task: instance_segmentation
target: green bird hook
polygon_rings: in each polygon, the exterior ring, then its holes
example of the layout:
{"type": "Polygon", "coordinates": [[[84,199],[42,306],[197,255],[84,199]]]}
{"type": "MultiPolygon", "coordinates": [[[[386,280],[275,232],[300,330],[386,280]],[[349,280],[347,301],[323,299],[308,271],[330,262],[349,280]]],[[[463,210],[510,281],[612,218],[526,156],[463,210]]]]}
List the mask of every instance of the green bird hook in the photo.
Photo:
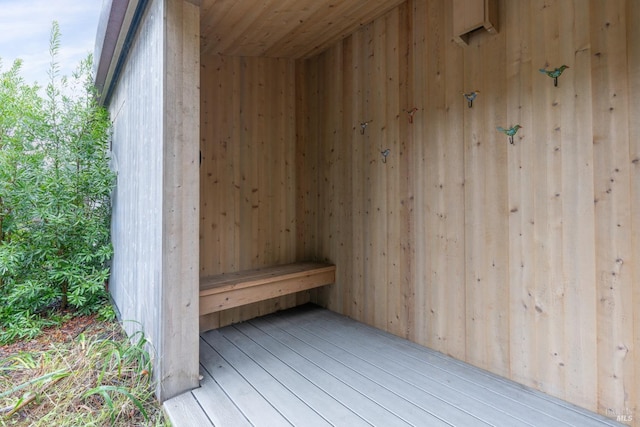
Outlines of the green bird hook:
{"type": "Polygon", "coordinates": [[[505,134],[509,137],[509,140],[510,144],[514,145],[514,139],[513,139],[515,135],[520,128],[522,128],[523,127],[518,124],[510,128],[506,129],[502,127],[498,126],[497,130],[505,134]]]}
{"type": "Polygon", "coordinates": [[[540,72],[554,79],[554,86],[557,87],[558,85],[558,79],[565,69],[570,68],[570,67],[566,65],[562,65],[561,67],[553,69],[554,70],[547,70],[544,68],[539,69],[540,72]]]}

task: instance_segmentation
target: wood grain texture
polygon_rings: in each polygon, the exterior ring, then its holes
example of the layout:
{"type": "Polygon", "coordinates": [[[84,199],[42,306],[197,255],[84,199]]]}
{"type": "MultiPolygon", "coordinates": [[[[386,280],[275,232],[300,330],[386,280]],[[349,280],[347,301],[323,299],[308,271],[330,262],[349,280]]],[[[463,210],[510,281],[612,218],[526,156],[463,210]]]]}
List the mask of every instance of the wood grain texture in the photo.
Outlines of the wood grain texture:
{"type": "MultiPolygon", "coordinates": [[[[465,86],[481,90],[482,108],[468,110],[474,117],[468,134],[464,134],[465,146],[465,214],[466,299],[467,315],[466,323],[467,359],[473,363],[504,375],[508,372],[509,361],[508,330],[509,326],[507,278],[508,246],[508,230],[504,225],[508,220],[507,190],[508,178],[505,167],[509,145],[504,136],[496,133],[495,124],[506,121],[505,89],[506,83],[504,67],[507,35],[502,32],[496,36],[480,33],[464,51],[465,86]]],[[[501,17],[507,11],[502,8],[501,17]]]]}
{"type": "Polygon", "coordinates": [[[431,335],[423,333],[430,326],[427,304],[428,286],[426,286],[428,279],[427,260],[426,255],[428,243],[426,236],[426,222],[427,200],[425,176],[428,170],[426,166],[426,156],[425,131],[428,121],[427,109],[428,103],[428,94],[426,90],[427,76],[423,71],[423,64],[427,55],[426,39],[428,30],[424,20],[427,15],[427,2],[411,2],[409,6],[409,12],[412,23],[413,34],[408,35],[412,47],[408,61],[409,66],[407,86],[411,94],[412,104],[421,110],[415,113],[423,116],[414,117],[414,124],[407,129],[407,141],[411,143],[408,154],[410,160],[407,165],[407,169],[411,175],[411,179],[408,183],[410,206],[412,210],[409,218],[410,226],[413,230],[411,241],[412,250],[407,260],[412,260],[410,269],[413,286],[411,290],[412,297],[408,305],[413,307],[413,330],[408,331],[409,337],[420,344],[427,345],[431,335]]]}
{"type": "Polygon", "coordinates": [[[629,354],[633,347],[633,298],[632,267],[628,268],[628,261],[632,258],[631,246],[630,161],[629,156],[628,87],[627,72],[625,3],[619,2],[594,2],[591,23],[591,46],[594,56],[591,62],[593,101],[594,195],[595,212],[597,323],[598,353],[598,379],[599,411],[609,411],[618,412],[630,406],[628,390],[632,389],[633,363],[634,358],[629,354]]]}
{"type": "Polygon", "coordinates": [[[128,321],[123,325],[128,334],[134,334],[141,328],[153,343],[160,339],[160,331],[156,308],[161,306],[160,292],[161,282],[158,276],[162,265],[162,186],[163,114],[162,109],[163,89],[161,80],[152,78],[148,70],[162,68],[163,60],[162,44],[151,42],[161,37],[164,31],[162,3],[156,3],[146,11],[144,22],[140,29],[141,35],[133,45],[127,66],[122,71],[119,85],[114,90],[109,107],[113,128],[112,157],[116,165],[118,184],[112,197],[111,237],[114,250],[109,287],[112,298],[121,316],[126,319],[135,319],[140,325],[128,321]]]}
{"type": "Polygon", "coordinates": [[[198,357],[188,350],[197,346],[198,336],[194,328],[197,324],[198,214],[199,185],[197,173],[199,121],[199,8],[192,3],[183,1],[157,1],[150,3],[144,14],[139,30],[108,106],[113,120],[113,156],[118,175],[118,187],[113,196],[112,237],[114,249],[113,269],[109,284],[114,300],[128,333],[133,335],[141,330],[152,344],[154,381],[157,398],[162,401],[197,386],[198,357]]]}
{"type": "MultiPolygon", "coordinates": [[[[634,367],[634,376],[631,380],[630,394],[627,408],[631,414],[637,417],[640,410],[640,348],[640,308],[640,266],[637,261],[640,257],[640,121],[636,118],[640,117],[640,98],[632,95],[640,91],[640,43],[632,42],[627,44],[628,74],[628,94],[629,112],[628,116],[629,122],[629,158],[630,176],[632,252],[632,262],[627,263],[632,275],[632,284],[633,338],[633,351],[629,356],[634,367]]],[[[640,17],[640,2],[628,2],[626,6],[626,18],[627,40],[635,41],[640,40],[640,26],[636,25],[640,17]]]]}
{"type": "Polygon", "coordinates": [[[322,52],[328,47],[403,2],[402,0],[369,0],[365,2],[358,0],[344,0],[337,2],[326,0],[268,0],[264,1],[250,0],[237,1],[223,0],[202,0],[202,52],[206,54],[222,54],[232,56],[256,56],[296,58],[309,57],[322,52]]]}
{"type": "MultiPolygon", "coordinates": [[[[201,196],[200,201],[200,277],[294,262],[297,258],[296,189],[296,117],[295,60],[229,57],[213,55],[202,57],[201,102],[201,143],[202,163],[200,167],[201,196]]],[[[260,302],[210,315],[200,319],[202,330],[236,322],[308,301],[308,292],[260,302]]]]}
{"type": "MultiPolygon", "coordinates": [[[[637,91],[639,78],[638,23],[640,8],[631,0],[499,0],[499,34],[474,34],[466,48],[453,42],[454,8],[446,0],[409,0],[322,50],[303,50],[312,34],[278,37],[264,30],[279,19],[268,14],[268,1],[251,10],[237,2],[219,0],[201,19],[209,28],[203,42],[212,53],[215,44],[232,54],[270,55],[278,53],[307,58],[295,60],[204,55],[202,83],[201,275],[208,275],[307,259],[337,264],[335,286],[237,309],[200,320],[216,327],[311,299],[334,310],[608,416],[630,413],[639,418],[640,374],[640,308],[640,159],[637,91]],[[557,86],[538,69],[556,67],[569,64],[557,86]],[[215,41],[214,26],[235,22],[234,33],[215,41]],[[495,127],[523,126],[512,144],[495,127]],[[480,90],[471,109],[460,93],[480,90]],[[265,35],[262,47],[254,43],[257,31],[265,35]],[[380,152],[390,149],[385,162],[380,152]]],[[[321,3],[309,3],[305,12],[316,18],[330,15],[321,3]]],[[[344,2],[339,8],[346,18],[362,12],[353,2],[344,2]]],[[[308,25],[308,31],[330,41],[332,29],[308,25]]],[[[298,2],[284,1],[278,11],[302,7],[298,2]]],[[[381,3],[371,3],[371,14],[381,3]]]]}
{"type": "Polygon", "coordinates": [[[452,20],[452,24],[454,40],[464,47],[470,43],[470,37],[478,30],[483,28],[494,35],[497,31],[498,17],[498,0],[453,0],[454,19],[452,20]]]}
{"type": "MultiPolygon", "coordinates": [[[[580,125],[591,121],[592,110],[591,71],[589,65],[591,51],[585,50],[589,42],[589,30],[587,26],[575,26],[572,34],[563,39],[562,47],[563,57],[574,57],[574,78],[564,82],[571,90],[563,90],[560,102],[562,106],[560,139],[562,152],[561,191],[563,216],[562,223],[562,257],[564,324],[564,344],[562,360],[558,359],[553,362],[564,366],[565,395],[581,406],[594,407],[597,400],[596,386],[597,354],[589,349],[597,346],[597,339],[592,332],[596,329],[596,294],[592,279],[595,275],[595,251],[584,249],[595,247],[595,214],[593,208],[593,185],[594,179],[593,160],[593,127],[580,125]]],[[[572,16],[577,22],[587,22],[591,12],[587,9],[563,4],[560,13],[565,17],[564,26],[572,16]]]]}
{"type": "Polygon", "coordinates": [[[261,268],[206,277],[200,280],[200,316],[245,305],[299,292],[335,283],[335,266],[317,263],[303,262],[261,268]]]}
{"type": "Polygon", "coordinates": [[[163,403],[163,408],[168,418],[172,421],[172,425],[196,426],[195,425],[203,427],[214,426],[209,417],[203,410],[201,406],[191,393],[186,393],[175,397],[163,403]]]}
{"type": "Polygon", "coordinates": [[[631,24],[639,9],[629,1],[551,1],[499,1],[500,34],[474,34],[468,47],[460,48],[452,41],[452,10],[449,1],[411,0],[321,54],[298,64],[298,87],[304,87],[304,115],[298,119],[298,160],[307,166],[298,169],[298,201],[308,209],[315,194],[320,205],[305,218],[305,234],[318,236],[316,244],[307,241],[308,255],[338,264],[337,287],[313,296],[316,301],[335,310],[567,400],[608,415],[638,411],[638,317],[638,185],[637,102],[631,91],[638,83],[637,29],[631,24]],[[555,88],[552,80],[537,70],[569,65],[555,88]],[[495,127],[522,124],[513,145],[495,127]],[[461,92],[481,91],[472,108],[468,108],[461,92]],[[409,125],[406,109],[418,108],[409,125]],[[379,151],[392,148],[385,164],[379,151]],[[362,135],[360,122],[370,121],[362,135]]]}
{"type": "MultiPolygon", "coordinates": [[[[445,24],[450,24],[452,11],[433,3],[427,3],[425,11],[428,22],[423,53],[426,57],[424,73],[414,69],[414,76],[421,79],[422,92],[418,94],[420,108],[412,126],[420,128],[421,138],[415,138],[416,144],[420,145],[422,174],[420,182],[414,184],[412,192],[420,196],[421,209],[416,210],[416,220],[425,222],[419,227],[426,237],[423,250],[417,263],[425,265],[424,278],[428,284],[422,302],[424,309],[415,312],[424,317],[423,324],[434,332],[423,336],[426,344],[447,353],[465,357],[465,336],[459,332],[466,330],[465,317],[459,314],[465,311],[464,270],[464,213],[456,209],[464,201],[463,174],[464,166],[462,129],[455,124],[463,122],[463,104],[459,102],[464,72],[457,65],[462,59],[462,51],[450,43],[450,35],[445,24]],[[450,277],[445,283],[443,277],[450,277]]],[[[415,28],[420,28],[420,15],[416,15],[415,28]]]]}
{"type": "Polygon", "coordinates": [[[407,137],[399,139],[399,153],[400,163],[398,173],[398,185],[400,201],[399,218],[400,247],[398,265],[400,273],[400,281],[395,303],[400,305],[400,318],[397,335],[411,337],[415,329],[415,306],[413,302],[415,289],[414,284],[415,266],[414,253],[415,241],[413,233],[414,227],[413,215],[414,207],[413,184],[415,170],[411,166],[413,162],[413,126],[416,120],[415,115],[422,110],[417,105],[418,97],[414,94],[412,82],[413,78],[414,41],[413,37],[414,15],[410,9],[410,5],[406,3],[399,11],[399,26],[407,28],[406,32],[399,32],[398,38],[399,50],[399,105],[404,107],[407,112],[412,111],[413,116],[405,121],[399,120],[399,133],[407,137]]]}
{"type": "Polygon", "coordinates": [[[194,286],[198,281],[198,265],[194,260],[198,259],[199,199],[198,149],[199,129],[199,105],[197,101],[199,92],[200,70],[198,42],[200,37],[199,30],[199,7],[187,1],[165,1],[164,19],[166,36],[164,50],[164,111],[163,127],[162,234],[162,276],[160,328],[163,335],[153,343],[161,359],[158,376],[163,380],[158,382],[158,399],[162,401],[197,386],[198,359],[189,349],[198,344],[198,334],[195,330],[198,314],[197,305],[198,293],[194,286]]]}
{"type": "MultiPolygon", "coordinates": [[[[534,264],[529,260],[530,254],[535,253],[534,242],[530,228],[534,201],[532,192],[533,164],[528,160],[533,158],[535,145],[518,143],[513,148],[508,158],[509,187],[509,259],[510,335],[511,348],[510,355],[510,366],[512,378],[523,383],[530,383],[535,371],[535,338],[534,307],[531,307],[529,293],[535,280],[534,264]]],[[[512,36],[507,39],[506,52],[508,64],[506,69],[507,89],[513,94],[507,101],[507,111],[506,124],[518,123],[523,126],[525,131],[533,128],[532,108],[529,102],[533,94],[533,78],[531,20],[520,21],[522,17],[529,14],[531,6],[529,2],[520,2],[517,6],[509,9],[506,18],[506,32],[512,36]]]]}

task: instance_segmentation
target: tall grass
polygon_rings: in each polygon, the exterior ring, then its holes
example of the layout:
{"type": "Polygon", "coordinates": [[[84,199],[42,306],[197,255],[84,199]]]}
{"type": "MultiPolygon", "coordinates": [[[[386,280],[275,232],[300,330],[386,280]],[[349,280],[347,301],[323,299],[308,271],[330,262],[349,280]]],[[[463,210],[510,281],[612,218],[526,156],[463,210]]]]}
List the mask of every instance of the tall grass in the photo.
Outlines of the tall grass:
{"type": "Polygon", "coordinates": [[[128,340],[117,323],[105,323],[108,327],[81,334],[73,341],[68,343],[54,343],[45,351],[17,354],[0,361],[0,426],[28,425],[35,426],[164,426],[168,424],[154,396],[151,380],[151,360],[146,349],[148,344],[142,332],[128,340]]]}

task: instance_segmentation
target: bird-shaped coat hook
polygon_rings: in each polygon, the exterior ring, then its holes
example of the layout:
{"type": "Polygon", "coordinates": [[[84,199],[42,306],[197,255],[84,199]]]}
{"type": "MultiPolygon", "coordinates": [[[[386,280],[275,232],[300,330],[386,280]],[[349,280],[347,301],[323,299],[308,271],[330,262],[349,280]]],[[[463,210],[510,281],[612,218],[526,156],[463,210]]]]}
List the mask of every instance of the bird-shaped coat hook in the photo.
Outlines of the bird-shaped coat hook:
{"type": "Polygon", "coordinates": [[[387,156],[390,154],[390,148],[389,150],[388,148],[383,151],[381,151],[381,155],[383,156],[383,163],[386,163],[387,156]]]}
{"type": "Polygon", "coordinates": [[[540,72],[554,79],[554,87],[558,87],[558,79],[565,69],[570,68],[570,67],[566,65],[562,65],[561,67],[553,69],[554,70],[547,70],[544,68],[539,69],[540,72]]]}
{"type": "Polygon", "coordinates": [[[414,115],[419,109],[416,107],[413,108],[409,110],[403,110],[408,113],[408,119],[409,123],[413,124],[413,119],[414,115]]]}
{"type": "Polygon", "coordinates": [[[479,90],[477,90],[470,92],[466,93],[462,93],[464,97],[467,101],[469,109],[470,107],[471,109],[473,105],[473,101],[476,99],[477,95],[481,92],[479,90]]]}
{"type": "Polygon", "coordinates": [[[514,145],[514,139],[513,139],[515,135],[520,128],[522,128],[523,127],[518,124],[516,124],[516,125],[510,128],[506,129],[502,127],[498,126],[497,130],[509,136],[509,140],[510,144],[514,145]]]}
{"type": "Polygon", "coordinates": [[[370,122],[371,124],[372,120],[367,120],[369,121],[364,121],[360,123],[361,131],[359,132],[363,135],[365,134],[365,130],[369,124],[370,122]]]}

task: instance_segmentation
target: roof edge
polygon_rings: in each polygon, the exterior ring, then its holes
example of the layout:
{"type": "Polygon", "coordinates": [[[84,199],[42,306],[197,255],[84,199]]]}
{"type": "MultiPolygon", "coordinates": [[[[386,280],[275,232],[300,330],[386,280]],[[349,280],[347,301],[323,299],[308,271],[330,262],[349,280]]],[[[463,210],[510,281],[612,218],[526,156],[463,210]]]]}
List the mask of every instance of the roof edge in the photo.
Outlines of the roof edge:
{"type": "Polygon", "coordinates": [[[117,81],[120,71],[126,58],[145,9],[149,1],[145,0],[104,0],[97,32],[94,56],[96,60],[94,64],[95,80],[95,85],[98,91],[98,100],[100,104],[108,104],[114,86],[117,81]]]}
{"type": "Polygon", "coordinates": [[[113,60],[117,44],[124,20],[129,2],[129,0],[104,0],[103,3],[98,25],[94,50],[94,83],[101,97],[105,87],[108,73],[111,64],[113,60]]]}

